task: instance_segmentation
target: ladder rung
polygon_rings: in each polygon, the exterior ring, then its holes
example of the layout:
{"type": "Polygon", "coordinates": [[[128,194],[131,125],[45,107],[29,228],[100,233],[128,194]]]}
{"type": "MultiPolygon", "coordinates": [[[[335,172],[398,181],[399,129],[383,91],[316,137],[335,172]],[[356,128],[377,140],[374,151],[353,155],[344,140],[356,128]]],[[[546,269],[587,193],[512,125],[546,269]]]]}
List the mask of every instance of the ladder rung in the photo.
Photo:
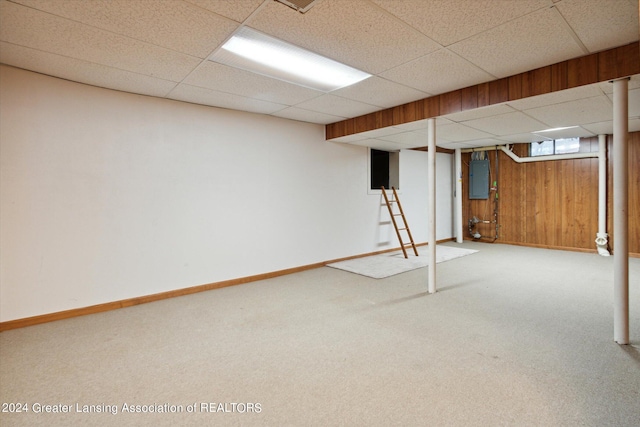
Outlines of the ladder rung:
{"type": "Polygon", "coordinates": [[[400,213],[396,213],[398,214],[393,214],[393,216],[401,216],[404,214],[400,213]]]}
{"type": "Polygon", "coordinates": [[[408,230],[408,228],[400,228],[397,230],[408,230]]]}
{"type": "Polygon", "coordinates": [[[410,243],[404,243],[401,245],[406,246],[412,246],[415,244],[412,242],[408,242],[410,243]]]}

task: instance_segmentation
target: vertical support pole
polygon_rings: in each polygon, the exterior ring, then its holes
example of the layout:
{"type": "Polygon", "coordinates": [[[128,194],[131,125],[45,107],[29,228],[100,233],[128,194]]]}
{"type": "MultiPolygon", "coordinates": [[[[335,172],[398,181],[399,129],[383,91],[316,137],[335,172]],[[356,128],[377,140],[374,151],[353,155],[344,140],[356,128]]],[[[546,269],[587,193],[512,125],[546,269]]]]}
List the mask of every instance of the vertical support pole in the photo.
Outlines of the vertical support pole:
{"type": "Polygon", "coordinates": [[[606,135],[600,133],[599,138],[598,167],[599,165],[598,174],[599,181],[598,192],[598,229],[595,242],[598,254],[602,256],[609,256],[608,245],[608,236],[606,226],[607,188],[607,152],[606,135]]]}
{"type": "Polygon", "coordinates": [[[601,134],[599,137],[599,201],[598,225],[599,223],[598,232],[601,233],[606,233],[606,193],[607,189],[606,172],[606,135],[601,134]]]}
{"type": "Polygon", "coordinates": [[[461,149],[456,147],[454,154],[455,160],[455,180],[456,178],[455,187],[455,221],[454,228],[455,226],[456,243],[463,243],[462,211],[462,172],[461,149]]]}
{"type": "Polygon", "coordinates": [[[613,220],[614,240],[613,247],[614,269],[614,340],[619,344],[629,344],[629,265],[628,230],[628,98],[628,77],[613,82],[613,192],[613,220]]]}
{"type": "Polygon", "coordinates": [[[435,119],[431,117],[428,121],[428,197],[429,211],[428,224],[428,242],[429,256],[428,279],[428,293],[436,293],[436,144],[435,142],[436,138],[435,119]]]}

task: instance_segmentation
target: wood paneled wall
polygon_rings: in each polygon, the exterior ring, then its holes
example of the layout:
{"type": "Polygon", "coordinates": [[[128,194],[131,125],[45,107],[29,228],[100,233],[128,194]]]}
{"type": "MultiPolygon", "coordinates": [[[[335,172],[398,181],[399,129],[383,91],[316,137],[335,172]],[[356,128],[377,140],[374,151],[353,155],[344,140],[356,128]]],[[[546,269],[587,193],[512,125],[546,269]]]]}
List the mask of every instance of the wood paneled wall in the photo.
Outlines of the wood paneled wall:
{"type": "MultiPolygon", "coordinates": [[[[595,239],[598,228],[598,159],[594,158],[526,163],[516,163],[502,152],[498,152],[498,161],[494,151],[488,152],[492,181],[498,180],[498,242],[574,250],[595,251],[595,239]]],[[[629,148],[629,251],[640,257],[640,132],[630,133],[629,148]]],[[[467,226],[469,218],[475,216],[481,219],[494,220],[495,192],[491,192],[489,200],[468,200],[468,178],[470,154],[463,154],[463,230],[466,239],[471,239],[467,226]]],[[[614,235],[612,227],[611,137],[608,137],[609,156],[608,167],[608,229],[611,249],[614,235]]],[[[477,229],[483,236],[482,241],[492,241],[495,236],[495,224],[478,224],[477,229]]],[[[596,152],[598,148],[598,137],[581,139],[580,152],[596,152]]],[[[528,144],[514,144],[514,152],[521,157],[528,157],[528,144]]]]}
{"type": "Polygon", "coordinates": [[[501,103],[628,76],[640,73],[640,42],[634,43],[562,62],[497,80],[468,87],[353,118],[326,125],[326,139],[330,139],[434,117],[501,103]]]}

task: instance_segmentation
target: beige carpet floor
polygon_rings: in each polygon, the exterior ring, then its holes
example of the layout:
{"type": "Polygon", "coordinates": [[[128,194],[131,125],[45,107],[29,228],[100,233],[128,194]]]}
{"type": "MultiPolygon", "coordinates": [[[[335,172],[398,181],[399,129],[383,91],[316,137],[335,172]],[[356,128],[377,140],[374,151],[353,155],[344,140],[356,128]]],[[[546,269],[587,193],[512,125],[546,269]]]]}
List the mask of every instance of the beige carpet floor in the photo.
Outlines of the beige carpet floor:
{"type": "Polygon", "coordinates": [[[612,259],[588,254],[468,242],[460,246],[480,252],[437,265],[438,293],[427,295],[427,268],[377,280],[326,267],[282,277],[103,313],[0,333],[0,401],[27,405],[28,413],[0,413],[0,426],[174,426],[179,425],[276,426],[639,426],[640,418],[640,259],[630,259],[632,345],[620,346],[612,341],[612,259]],[[70,413],[42,412],[61,408],[69,404],[70,413]],[[173,407],[177,413],[158,412],[173,407]]]}

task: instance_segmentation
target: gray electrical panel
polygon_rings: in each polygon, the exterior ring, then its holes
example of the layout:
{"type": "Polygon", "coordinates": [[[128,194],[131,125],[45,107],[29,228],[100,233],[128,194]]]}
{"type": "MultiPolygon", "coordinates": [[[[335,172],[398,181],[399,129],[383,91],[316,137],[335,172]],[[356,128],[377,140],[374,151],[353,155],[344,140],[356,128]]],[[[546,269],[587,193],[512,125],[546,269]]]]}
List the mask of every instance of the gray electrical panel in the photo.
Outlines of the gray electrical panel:
{"type": "Polygon", "coordinates": [[[473,160],[470,162],[469,183],[469,199],[488,199],[489,195],[489,160],[473,160]]]}

